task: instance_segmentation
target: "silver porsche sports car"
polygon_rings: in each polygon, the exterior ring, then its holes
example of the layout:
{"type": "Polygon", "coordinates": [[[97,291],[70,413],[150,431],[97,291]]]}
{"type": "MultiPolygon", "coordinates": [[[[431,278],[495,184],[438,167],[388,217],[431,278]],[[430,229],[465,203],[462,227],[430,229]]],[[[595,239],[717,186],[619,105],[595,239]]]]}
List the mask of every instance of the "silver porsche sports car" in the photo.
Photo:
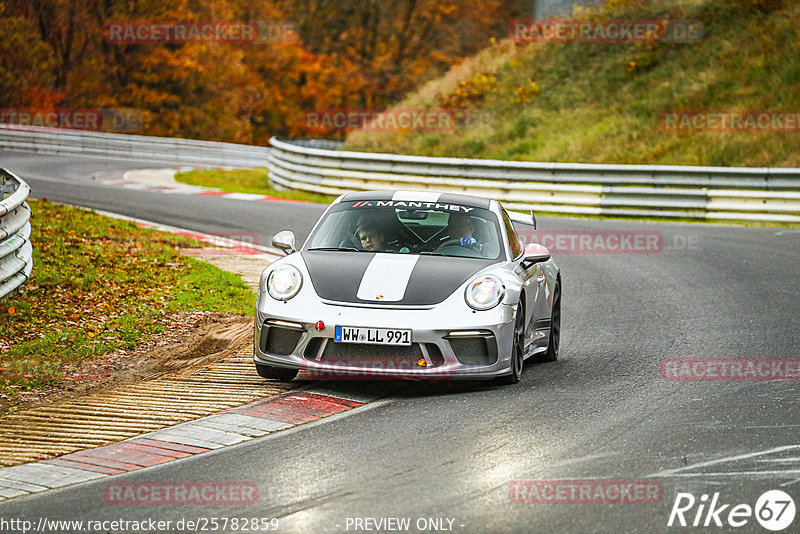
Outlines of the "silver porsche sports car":
{"type": "Polygon", "coordinates": [[[288,254],[264,269],[258,289],[253,356],[258,373],[265,378],[291,380],[301,369],[308,378],[353,379],[393,378],[402,379],[495,379],[507,383],[518,383],[525,358],[553,361],[558,357],[561,319],[561,276],[546,247],[533,243],[524,248],[513,223],[535,226],[535,217],[515,213],[511,216],[497,201],[459,194],[403,191],[352,192],[338,197],[321,217],[298,252],[293,232],[283,231],[274,236],[273,245],[288,254]]]}

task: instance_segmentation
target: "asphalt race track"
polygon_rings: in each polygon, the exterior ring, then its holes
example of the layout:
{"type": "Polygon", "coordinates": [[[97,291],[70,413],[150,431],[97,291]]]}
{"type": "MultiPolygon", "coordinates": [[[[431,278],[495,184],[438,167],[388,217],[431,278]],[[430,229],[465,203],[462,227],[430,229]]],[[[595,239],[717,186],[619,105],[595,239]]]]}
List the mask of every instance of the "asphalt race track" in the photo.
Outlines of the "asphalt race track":
{"type": "MultiPolygon", "coordinates": [[[[559,362],[527,365],[517,386],[497,387],[472,383],[413,383],[397,394],[349,412],[224,449],[115,477],[115,481],[234,481],[255,483],[259,489],[258,504],[238,506],[109,506],[104,499],[104,479],[0,503],[0,517],[99,520],[179,520],[217,517],[278,518],[278,532],[389,532],[388,524],[367,531],[364,519],[410,518],[410,531],[499,532],[768,532],[751,516],[741,529],[728,526],[728,512],[738,503],[752,506],[767,489],[788,492],[800,506],[800,382],[737,380],[700,381],[667,380],[661,377],[661,361],[668,358],[800,358],[800,230],[540,217],[541,230],[644,231],[663,233],[663,249],[649,254],[553,253],[563,273],[563,336],[559,362]],[[538,504],[514,502],[513,481],[591,480],[660,482],[664,490],[659,503],[596,504],[553,502],[538,504]],[[694,522],[701,496],[719,493],[718,502],[731,505],[719,516],[725,527],[667,527],[677,492],[690,492],[699,502],[684,515],[688,523],[694,522]]],[[[250,202],[132,190],[99,184],[90,178],[96,172],[160,166],[131,162],[0,152],[0,165],[20,174],[33,188],[33,196],[91,207],[208,233],[253,232],[264,245],[276,231],[288,228],[304,238],[324,206],[281,202],[250,202]]],[[[375,385],[355,382],[347,386],[354,391],[375,385]]],[[[799,532],[800,517],[784,532],[799,532]]]]}

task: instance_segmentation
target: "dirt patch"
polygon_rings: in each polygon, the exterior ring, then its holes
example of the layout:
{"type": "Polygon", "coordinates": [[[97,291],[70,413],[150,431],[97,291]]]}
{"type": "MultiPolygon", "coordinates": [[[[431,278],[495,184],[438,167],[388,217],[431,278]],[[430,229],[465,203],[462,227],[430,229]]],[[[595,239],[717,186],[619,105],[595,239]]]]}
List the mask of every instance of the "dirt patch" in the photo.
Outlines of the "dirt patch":
{"type": "Polygon", "coordinates": [[[252,342],[253,330],[253,319],[249,317],[234,316],[208,317],[203,325],[197,328],[195,335],[189,336],[180,344],[161,347],[156,356],[153,372],[157,375],[171,374],[177,376],[187,376],[210,363],[220,360],[232,352],[236,352],[252,342]]]}
{"type": "Polygon", "coordinates": [[[87,366],[64,381],[48,388],[25,391],[14,397],[0,396],[0,416],[22,410],[55,403],[133,383],[154,379],[167,375],[178,377],[187,376],[211,363],[221,360],[252,343],[253,327],[253,318],[239,315],[204,312],[178,313],[172,316],[167,331],[156,335],[133,351],[117,351],[87,366]]]}

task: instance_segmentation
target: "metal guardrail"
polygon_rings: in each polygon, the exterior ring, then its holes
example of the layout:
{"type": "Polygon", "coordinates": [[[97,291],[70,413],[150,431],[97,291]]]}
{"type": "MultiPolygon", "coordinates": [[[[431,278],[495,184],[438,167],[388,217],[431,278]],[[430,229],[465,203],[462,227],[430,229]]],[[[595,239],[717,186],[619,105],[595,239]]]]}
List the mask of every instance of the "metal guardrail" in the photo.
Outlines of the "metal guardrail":
{"type": "Polygon", "coordinates": [[[30,218],[31,212],[26,202],[30,192],[29,186],[21,179],[12,173],[4,169],[0,169],[0,300],[8,296],[20,288],[30,276],[33,267],[32,248],[30,241],[31,231],[30,218]]]}
{"type": "Polygon", "coordinates": [[[507,208],[556,213],[633,217],[657,217],[778,222],[800,222],[800,169],[578,164],[522,162],[474,159],[442,158],[338,151],[312,148],[273,138],[268,163],[271,180],[281,187],[332,194],[355,190],[380,189],[432,189],[466,193],[501,200],[507,208]]]}
{"type": "Polygon", "coordinates": [[[163,162],[178,166],[214,166],[248,168],[265,166],[267,162],[268,148],[264,147],[227,143],[149,136],[118,134],[100,132],[0,124],[0,148],[57,155],[78,156],[111,157],[116,159],[163,162]]]}
{"type": "Polygon", "coordinates": [[[433,189],[468,193],[500,200],[509,208],[555,213],[633,217],[656,217],[777,222],[800,222],[800,169],[544,163],[473,159],[443,158],[337,151],[338,143],[326,140],[270,141],[271,148],[193,140],[7,125],[0,125],[0,148],[56,154],[167,162],[173,165],[248,167],[267,166],[270,171],[270,179],[279,187],[334,194],[361,189],[433,189]]]}

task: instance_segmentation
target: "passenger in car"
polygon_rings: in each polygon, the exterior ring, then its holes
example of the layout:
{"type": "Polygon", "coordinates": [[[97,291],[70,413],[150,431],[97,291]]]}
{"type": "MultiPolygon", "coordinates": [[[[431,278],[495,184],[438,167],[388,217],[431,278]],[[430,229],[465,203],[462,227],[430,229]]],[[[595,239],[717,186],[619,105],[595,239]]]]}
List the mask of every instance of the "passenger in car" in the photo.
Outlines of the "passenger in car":
{"type": "Polygon", "coordinates": [[[360,242],[362,249],[366,251],[379,251],[383,250],[385,241],[385,233],[377,223],[367,221],[362,223],[356,228],[356,235],[360,242]]]}
{"type": "Polygon", "coordinates": [[[384,226],[380,222],[370,221],[366,221],[359,224],[356,230],[356,235],[363,250],[377,252],[392,252],[409,253],[410,249],[398,242],[398,238],[390,237],[391,233],[386,231],[384,226]]]}

